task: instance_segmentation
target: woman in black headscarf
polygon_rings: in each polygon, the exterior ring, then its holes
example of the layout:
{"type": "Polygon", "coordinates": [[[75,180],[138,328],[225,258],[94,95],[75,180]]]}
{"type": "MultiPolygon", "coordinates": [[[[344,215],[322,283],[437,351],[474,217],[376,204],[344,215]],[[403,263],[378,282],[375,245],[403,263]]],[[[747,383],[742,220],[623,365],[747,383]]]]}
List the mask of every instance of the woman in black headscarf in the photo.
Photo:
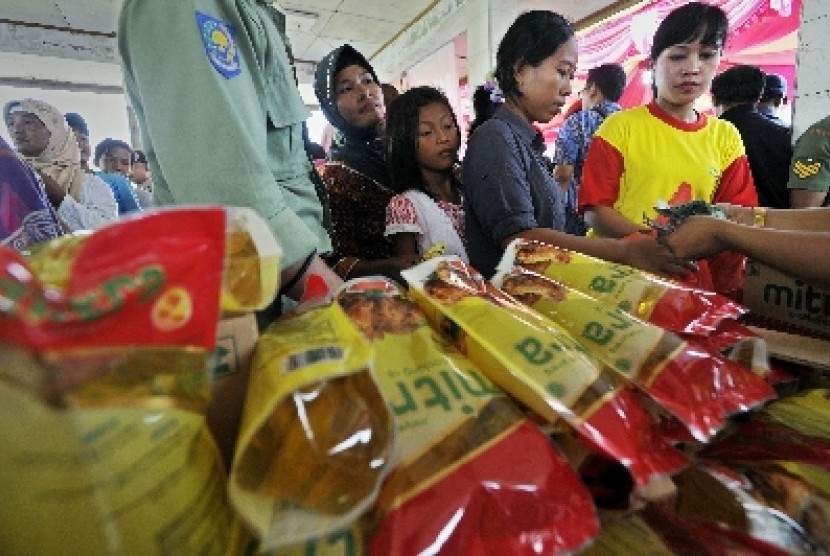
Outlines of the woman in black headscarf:
{"type": "Polygon", "coordinates": [[[386,204],[396,192],[391,188],[381,137],[385,118],[383,93],[373,68],[359,52],[349,45],[342,45],[326,55],[317,67],[315,78],[315,92],[323,112],[342,137],[342,143],[334,148],[328,162],[319,170],[326,184],[331,214],[330,234],[333,246],[333,254],[328,262],[341,277],[345,279],[368,275],[383,275],[399,279],[399,272],[417,262],[414,257],[395,257],[392,244],[384,237],[386,204]]]}

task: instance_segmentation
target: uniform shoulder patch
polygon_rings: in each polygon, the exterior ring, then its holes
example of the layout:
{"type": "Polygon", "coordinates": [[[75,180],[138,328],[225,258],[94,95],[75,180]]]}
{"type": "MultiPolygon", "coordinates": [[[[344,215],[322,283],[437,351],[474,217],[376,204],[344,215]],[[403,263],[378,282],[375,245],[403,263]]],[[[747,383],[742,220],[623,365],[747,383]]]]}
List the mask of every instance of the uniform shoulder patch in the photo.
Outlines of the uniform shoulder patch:
{"type": "Polygon", "coordinates": [[[240,74],[241,70],[240,60],[233,27],[228,23],[206,14],[196,11],[196,20],[200,33],[207,57],[214,68],[225,78],[230,79],[240,74]]]}
{"type": "Polygon", "coordinates": [[[821,169],[821,162],[808,158],[806,159],[800,159],[795,161],[792,167],[792,171],[799,179],[806,179],[818,174],[821,169]]]}

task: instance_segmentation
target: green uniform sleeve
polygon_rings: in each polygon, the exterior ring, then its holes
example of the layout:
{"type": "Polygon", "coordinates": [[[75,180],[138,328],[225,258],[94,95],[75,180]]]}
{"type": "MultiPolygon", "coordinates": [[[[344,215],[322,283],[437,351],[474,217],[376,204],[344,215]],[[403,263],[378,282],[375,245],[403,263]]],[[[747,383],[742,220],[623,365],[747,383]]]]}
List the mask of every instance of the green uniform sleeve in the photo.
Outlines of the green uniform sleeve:
{"type": "Polygon", "coordinates": [[[140,126],[146,154],[153,171],[156,198],[159,204],[213,204],[252,207],[265,217],[284,249],[283,268],[304,258],[313,250],[327,251],[329,247],[328,237],[322,226],[322,208],[308,174],[310,166],[304,152],[300,124],[308,115],[295,85],[282,39],[264,8],[252,0],[225,1],[219,0],[125,0],[119,21],[118,40],[127,92],[140,126]],[[217,32],[197,20],[197,11],[220,25],[217,32]],[[225,47],[225,56],[218,62],[210,48],[225,47]]]}
{"type": "Polygon", "coordinates": [[[826,118],[808,128],[796,142],[793,153],[788,184],[788,189],[800,189],[819,192],[825,192],[830,190],[830,118],[826,118]]]}

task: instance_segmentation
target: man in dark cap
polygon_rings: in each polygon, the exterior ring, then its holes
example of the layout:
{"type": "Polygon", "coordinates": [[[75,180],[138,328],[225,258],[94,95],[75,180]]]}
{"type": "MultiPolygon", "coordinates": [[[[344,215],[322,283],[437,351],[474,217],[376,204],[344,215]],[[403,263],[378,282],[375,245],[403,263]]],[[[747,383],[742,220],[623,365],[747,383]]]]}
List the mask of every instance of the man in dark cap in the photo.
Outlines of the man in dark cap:
{"type": "Polygon", "coordinates": [[[787,104],[787,82],[785,78],[779,74],[769,73],[765,75],[764,88],[760,99],[757,104],[757,111],[779,125],[789,127],[787,123],[778,116],[779,106],[787,104]]]}
{"type": "Polygon", "coordinates": [[[789,128],[780,125],[759,113],[755,106],[764,89],[765,75],[759,68],[749,65],[739,65],[726,70],[713,79],[711,89],[714,104],[719,118],[733,123],[740,133],[755,182],[760,206],[776,208],[789,208],[789,193],[786,186],[792,150],[789,128]]]}
{"type": "Polygon", "coordinates": [[[91,154],[91,149],[89,139],[89,129],[87,123],[83,117],[77,113],[71,112],[64,115],[66,122],[73,131],[79,147],[81,157],[80,164],[85,173],[92,173],[88,163],[91,154]]]}

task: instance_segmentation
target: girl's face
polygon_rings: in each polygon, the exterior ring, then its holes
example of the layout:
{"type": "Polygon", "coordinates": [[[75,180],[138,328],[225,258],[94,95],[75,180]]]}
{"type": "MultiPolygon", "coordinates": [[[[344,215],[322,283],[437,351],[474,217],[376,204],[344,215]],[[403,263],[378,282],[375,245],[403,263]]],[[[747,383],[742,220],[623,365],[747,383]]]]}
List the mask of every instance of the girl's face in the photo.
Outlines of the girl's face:
{"type": "Polygon", "coordinates": [[[132,161],[132,153],[127,149],[123,147],[116,147],[109,150],[102,155],[100,161],[100,167],[103,172],[107,172],[118,173],[126,177],[130,176],[132,161]]]}
{"type": "Polygon", "coordinates": [[[518,89],[522,94],[514,101],[519,112],[529,123],[538,122],[548,122],[556,116],[561,110],[572,91],[571,84],[577,64],[577,51],[575,39],[571,38],[560,46],[555,52],[535,67],[525,64],[516,69],[515,76],[518,89]]]}
{"type": "Polygon", "coordinates": [[[452,169],[455,163],[460,142],[460,134],[455,121],[449,108],[443,103],[436,102],[420,107],[417,131],[417,148],[418,164],[423,168],[436,171],[446,171],[452,169]]]}
{"type": "Polygon", "coordinates": [[[385,109],[382,91],[379,85],[367,69],[359,65],[350,65],[338,72],[335,82],[337,98],[336,103],[338,112],[343,119],[351,126],[358,129],[368,129],[377,127],[385,118],[385,109]]]}
{"type": "Polygon", "coordinates": [[[80,153],[80,158],[81,162],[87,162],[91,155],[91,149],[88,135],[81,132],[73,129],[72,131],[77,141],[79,147],[80,153]]]}
{"type": "Polygon", "coordinates": [[[683,106],[690,105],[698,98],[710,89],[711,82],[715,75],[720,61],[720,49],[712,45],[703,45],[699,41],[686,44],[677,44],[663,50],[654,62],[654,80],[657,92],[658,103],[662,102],[674,106],[683,106]]]}
{"type": "Polygon", "coordinates": [[[19,111],[11,114],[9,129],[10,134],[17,150],[25,156],[34,157],[38,156],[45,151],[49,143],[51,134],[46,126],[36,115],[29,112],[23,112],[19,111]]]}

